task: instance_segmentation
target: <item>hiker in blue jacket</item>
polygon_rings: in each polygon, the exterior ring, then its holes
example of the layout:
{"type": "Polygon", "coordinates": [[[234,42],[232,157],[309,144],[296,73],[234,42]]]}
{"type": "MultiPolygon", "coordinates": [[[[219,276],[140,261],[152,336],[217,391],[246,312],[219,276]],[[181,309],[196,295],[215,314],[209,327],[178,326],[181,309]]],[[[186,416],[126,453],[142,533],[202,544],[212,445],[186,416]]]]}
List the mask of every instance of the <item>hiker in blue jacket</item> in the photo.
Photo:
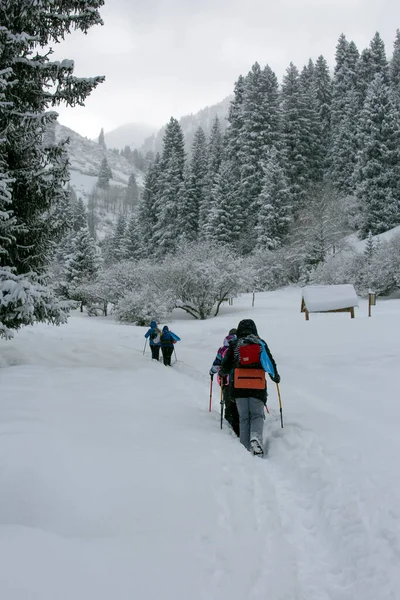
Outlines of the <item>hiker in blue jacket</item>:
{"type": "Polygon", "coordinates": [[[163,357],[163,362],[165,366],[171,366],[171,360],[172,354],[174,350],[174,344],[178,341],[180,341],[180,339],[176,334],[169,330],[168,326],[164,326],[160,337],[161,349],[163,357]]]}
{"type": "Polygon", "coordinates": [[[228,350],[223,358],[218,375],[226,381],[228,374],[231,380],[231,388],[230,393],[236,402],[239,414],[240,442],[255,455],[263,456],[263,438],[264,406],[267,400],[267,389],[265,377],[266,372],[274,382],[279,383],[280,379],[275,361],[265,341],[259,337],[255,323],[250,318],[240,321],[237,330],[236,338],[230,342],[228,350]]]}
{"type": "Polygon", "coordinates": [[[152,359],[159,360],[160,346],[161,348],[160,338],[161,332],[159,329],[155,320],[152,320],[150,324],[150,328],[144,335],[145,339],[150,338],[149,343],[152,355],[152,359]]]}

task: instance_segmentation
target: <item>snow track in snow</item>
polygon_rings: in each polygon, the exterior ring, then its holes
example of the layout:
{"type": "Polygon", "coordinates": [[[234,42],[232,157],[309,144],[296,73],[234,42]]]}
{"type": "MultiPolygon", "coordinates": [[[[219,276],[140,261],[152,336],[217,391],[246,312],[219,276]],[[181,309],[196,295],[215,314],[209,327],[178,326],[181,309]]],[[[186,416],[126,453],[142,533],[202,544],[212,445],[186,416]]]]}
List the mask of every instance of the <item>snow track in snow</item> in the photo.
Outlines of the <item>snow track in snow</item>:
{"type": "Polygon", "coordinates": [[[349,323],[338,315],[306,323],[299,318],[297,299],[290,290],[257,296],[257,308],[253,311],[236,303],[233,318],[225,306],[221,318],[201,323],[182,321],[172,325],[183,340],[177,347],[178,362],[171,369],[150,360],[149,348],[143,357],[144,330],[75,315],[67,327],[26,329],[12,342],[0,346],[0,449],[0,525],[0,594],[8,600],[39,600],[163,598],[177,600],[346,600],[400,600],[400,493],[396,460],[400,454],[398,401],[400,348],[393,336],[396,303],[389,306],[390,319],[367,319],[349,323]],[[285,427],[282,432],[275,386],[271,383],[265,427],[267,455],[262,459],[247,454],[225,423],[222,433],[219,428],[219,389],[214,381],[213,412],[208,414],[209,370],[217,347],[237,317],[255,317],[261,335],[264,331],[282,374],[281,387],[285,427]]]}

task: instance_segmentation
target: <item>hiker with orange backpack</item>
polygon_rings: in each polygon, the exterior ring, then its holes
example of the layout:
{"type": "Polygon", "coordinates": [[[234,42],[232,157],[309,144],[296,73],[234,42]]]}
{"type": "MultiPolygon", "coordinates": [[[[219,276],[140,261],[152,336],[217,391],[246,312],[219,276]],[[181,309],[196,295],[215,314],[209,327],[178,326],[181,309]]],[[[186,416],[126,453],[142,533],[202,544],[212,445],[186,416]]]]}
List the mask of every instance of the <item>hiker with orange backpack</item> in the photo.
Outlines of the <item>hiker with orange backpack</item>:
{"type": "Polygon", "coordinates": [[[240,322],[237,329],[236,338],[229,343],[229,347],[221,363],[219,375],[225,382],[228,375],[230,376],[230,396],[235,399],[239,415],[240,431],[240,442],[255,455],[262,456],[264,452],[263,445],[264,408],[267,400],[266,372],[276,384],[280,382],[280,377],[278,373],[276,364],[265,341],[259,338],[256,326],[253,320],[245,319],[240,322]]]}
{"type": "MultiPolygon", "coordinates": [[[[239,437],[239,417],[236,403],[231,399],[230,394],[229,377],[226,383],[223,387],[222,392],[223,395],[222,402],[225,408],[224,415],[225,413],[225,418],[228,422],[237,436],[239,437]]],[[[224,338],[223,345],[218,349],[216,357],[209,372],[212,380],[217,373],[217,381],[220,386],[223,385],[218,373],[223,359],[228,349],[230,341],[236,339],[236,329],[234,328],[230,330],[228,335],[224,338]]]]}

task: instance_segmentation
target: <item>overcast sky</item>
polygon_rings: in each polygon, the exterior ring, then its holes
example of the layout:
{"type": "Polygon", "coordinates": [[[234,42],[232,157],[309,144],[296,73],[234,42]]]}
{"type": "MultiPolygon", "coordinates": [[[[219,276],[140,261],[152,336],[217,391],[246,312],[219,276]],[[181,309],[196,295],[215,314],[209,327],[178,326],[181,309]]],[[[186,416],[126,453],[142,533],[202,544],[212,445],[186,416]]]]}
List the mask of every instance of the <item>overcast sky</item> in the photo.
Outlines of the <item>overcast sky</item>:
{"type": "Polygon", "coordinates": [[[332,68],[337,39],[342,31],[361,49],[367,45],[375,32],[380,31],[390,56],[396,29],[400,27],[400,0],[107,0],[101,12],[106,25],[92,28],[88,34],[75,33],[56,48],[55,59],[70,58],[75,59],[75,74],[81,76],[106,75],[106,81],[93,92],[84,108],[60,109],[60,122],[89,137],[96,137],[102,126],[108,131],[126,122],[140,122],[161,127],[171,116],[178,118],[220,101],[232,92],[234,83],[239,74],[246,74],[256,60],[263,66],[268,63],[275,71],[280,81],[290,60],[300,68],[310,57],[314,59],[323,53],[332,68]]]}

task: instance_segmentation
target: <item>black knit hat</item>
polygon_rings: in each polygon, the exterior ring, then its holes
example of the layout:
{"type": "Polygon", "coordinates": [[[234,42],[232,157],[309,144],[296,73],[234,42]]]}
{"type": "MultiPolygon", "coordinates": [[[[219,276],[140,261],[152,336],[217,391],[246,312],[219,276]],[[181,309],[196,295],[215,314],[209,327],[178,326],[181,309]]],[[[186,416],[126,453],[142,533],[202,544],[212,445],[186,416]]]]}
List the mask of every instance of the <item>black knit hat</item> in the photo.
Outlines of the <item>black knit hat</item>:
{"type": "Polygon", "coordinates": [[[237,334],[237,330],[236,328],[232,328],[229,332],[228,336],[229,335],[235,335],[237,334]]]}
{"type": "Polygon", "coordinates": [[[253,320],[249,319],[245,319],[241,321],[240,322],[237,329],[237,336],[238,338],[247,336],[252,334],[258,336],[258,334],[256,326],[253,320]]]}

